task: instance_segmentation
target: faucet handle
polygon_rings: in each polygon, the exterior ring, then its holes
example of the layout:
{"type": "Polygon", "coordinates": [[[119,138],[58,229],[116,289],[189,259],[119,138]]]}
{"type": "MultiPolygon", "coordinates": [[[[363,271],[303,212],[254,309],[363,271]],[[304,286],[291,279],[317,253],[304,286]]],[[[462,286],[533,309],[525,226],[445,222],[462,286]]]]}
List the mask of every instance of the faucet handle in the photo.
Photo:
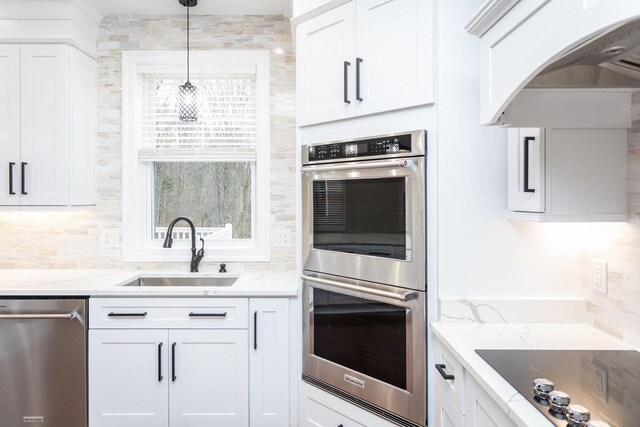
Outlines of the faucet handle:
{"type": "Polygon", "coordinates": [[[219,273],[227,273],[226,266],[226,264],[225,263],[221,263],[220,266],[219,273]]]}
{"type": "Polygon", "coordinates": [[[198,250],[197,255],[199,257],[204,257],[205,251],[204,253],[204,248],[205,242],[203,238],[201,236],[200,240],[202,244],[202,246],[200,250],[198,250]]]}

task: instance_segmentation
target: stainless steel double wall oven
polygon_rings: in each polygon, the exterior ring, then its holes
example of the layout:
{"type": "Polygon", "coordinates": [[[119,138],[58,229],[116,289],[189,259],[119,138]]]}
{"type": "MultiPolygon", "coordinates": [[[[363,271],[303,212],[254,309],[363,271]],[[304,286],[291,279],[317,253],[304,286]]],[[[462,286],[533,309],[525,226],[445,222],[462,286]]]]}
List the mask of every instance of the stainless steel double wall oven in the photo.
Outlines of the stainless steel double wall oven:
{"type": "Polygon", "coordinates": [[[303,257],[304,379],[371,410],[401,425],[426,426],[426,157],[426,132],[417,131],[370,138],[304,146],[302,163],[303,257]]]}

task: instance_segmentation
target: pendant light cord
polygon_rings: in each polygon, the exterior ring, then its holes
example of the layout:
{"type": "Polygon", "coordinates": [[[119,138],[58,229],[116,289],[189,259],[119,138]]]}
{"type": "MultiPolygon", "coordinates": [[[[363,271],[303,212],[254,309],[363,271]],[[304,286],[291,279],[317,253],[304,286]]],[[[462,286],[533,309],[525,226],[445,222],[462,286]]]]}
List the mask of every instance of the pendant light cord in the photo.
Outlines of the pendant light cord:
{"type": "Polygon", "coordinates": [[[190,57],[189,53],[190,49],[190,23],[189,4],[187,1],[186,5],[187,9],[187,82],[189,82],[190,72],[190,57]]]}

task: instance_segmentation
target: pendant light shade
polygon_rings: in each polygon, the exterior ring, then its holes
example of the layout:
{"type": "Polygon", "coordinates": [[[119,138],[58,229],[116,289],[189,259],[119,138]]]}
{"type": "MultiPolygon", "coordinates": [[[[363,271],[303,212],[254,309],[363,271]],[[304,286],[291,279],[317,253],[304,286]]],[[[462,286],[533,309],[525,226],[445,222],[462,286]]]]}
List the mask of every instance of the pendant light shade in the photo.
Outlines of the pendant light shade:
{"type": "Polygon", "coordinates": [[[181,121],[198,121],[197,96],[197,87],[192,85],[189,80],[190,64],[190,59],[189,55],[190,49],[190,19],[189,8],[197,5],[197,0],[179,0],[179,3],[187,8],[187,79],[185,83],[179,86],[178,97],[179,117],[181,121]]]}
{"type": "Polygon", "coordinates": [[[179,109],[179,116],[181,121],[198,121],[197,112],[197,87],[192,85],[188,80],[185,84],[179,86],[179,93],[178,97],[179,109]]]}

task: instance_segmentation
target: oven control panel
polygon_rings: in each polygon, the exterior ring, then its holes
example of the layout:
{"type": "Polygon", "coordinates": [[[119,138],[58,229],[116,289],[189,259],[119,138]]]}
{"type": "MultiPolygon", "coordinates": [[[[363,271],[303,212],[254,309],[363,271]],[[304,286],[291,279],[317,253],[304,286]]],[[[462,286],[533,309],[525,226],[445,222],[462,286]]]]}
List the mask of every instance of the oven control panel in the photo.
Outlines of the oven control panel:
{"type": "Polygon", "coordinates": [[[397,135],[371,139],[348,142],[350,141],[311,146],[308,147],[308,161],[322,161],[365,157],[372,156],[394,155],[405,153],[411,153],[412,145],[412,138],[410,134],[405,135],[397,135]]]}

